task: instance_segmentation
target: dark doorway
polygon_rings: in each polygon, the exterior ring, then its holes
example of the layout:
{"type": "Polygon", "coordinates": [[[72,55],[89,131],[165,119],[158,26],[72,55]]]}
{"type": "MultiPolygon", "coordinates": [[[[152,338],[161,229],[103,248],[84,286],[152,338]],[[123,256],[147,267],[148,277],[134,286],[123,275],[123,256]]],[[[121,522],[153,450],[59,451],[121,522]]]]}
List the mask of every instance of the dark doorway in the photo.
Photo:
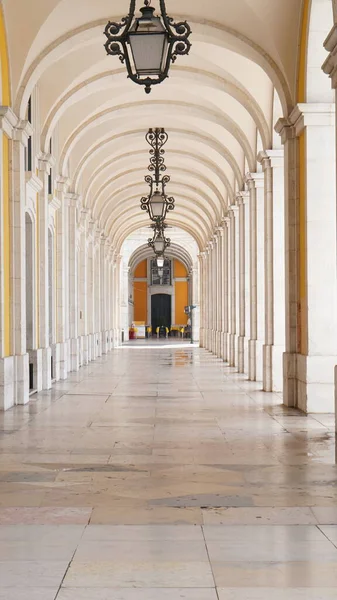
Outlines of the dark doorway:
{"type": "Polygon", "coordinates": [[[162,326],[170,328],[171,326],[171,296],[167,294],[156,294],[151,296],[151,317],[152,331],[155,335],[157,327],[162,327],[162,326]]]}

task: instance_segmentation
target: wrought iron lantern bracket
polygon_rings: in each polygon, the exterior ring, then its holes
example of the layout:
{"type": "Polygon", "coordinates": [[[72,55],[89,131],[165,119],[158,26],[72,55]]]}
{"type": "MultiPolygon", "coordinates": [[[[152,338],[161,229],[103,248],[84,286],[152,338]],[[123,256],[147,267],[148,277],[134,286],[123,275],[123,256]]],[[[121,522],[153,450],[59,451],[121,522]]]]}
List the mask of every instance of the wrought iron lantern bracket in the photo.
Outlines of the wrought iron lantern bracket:
{"type": "MultiPolygon", "coordinates": [[[[161,72],[153,76],[142,76],[136,69],[131,58],[130,37],[130,33],[134,24],[139,21],[135,18],[136,0],[131,0],[129,12],[127,16],[121,19],[121,23],[109,21],[105,29],[104,33],[107,38],[105,48],[108,55],[118,56],[120,61],[126,65],[128,76],[133,82],[144,86],[147,94],[151,92],[151,86],[159,84],[167,78],[171,64],[175,62],[178,56],[188,55],[191,47],[191,43],[189,37],[191,33],[191,29],[187,21],[175,22],[172,18],[167,15],[166,9],[165,0],[160,0],[159,4],[167,42],[167,47],[161,72]]],[[[149,10],[150,0],[144,0],[144,7],[141,11],[149,10]]]]}

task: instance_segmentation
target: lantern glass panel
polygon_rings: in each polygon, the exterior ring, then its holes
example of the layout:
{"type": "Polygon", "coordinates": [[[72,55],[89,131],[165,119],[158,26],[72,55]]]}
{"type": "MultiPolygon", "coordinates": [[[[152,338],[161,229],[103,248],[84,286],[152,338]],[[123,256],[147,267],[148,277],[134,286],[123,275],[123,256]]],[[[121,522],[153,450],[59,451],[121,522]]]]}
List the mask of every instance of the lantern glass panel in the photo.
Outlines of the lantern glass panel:
{"type": "Polygon", "coordinates": [[[157,238],[154,242],[154,249],[157,254],[161,254],[164,252],[165,248],[165,242],[163,238],[157,238]]]}
{"type": "Polygon", "coordinates": [[[129,42],[131,47],[132,55],[136,71],[138,75],[143,76],[159,75],[163,72],[165,67],[168,49],[168,35],[159,17],[154,17],[151,19],[143,20],[139,19],[129,33],[129,42]]]}
{"type": "Polygon", "coordinates": [[[165,204],[165,200],[164,196],[161,195],[159,191],[156,191],[152,196],[149,201],[150,206],[150,210],[153,216],[153,218],[164,218],[165,204]]]}

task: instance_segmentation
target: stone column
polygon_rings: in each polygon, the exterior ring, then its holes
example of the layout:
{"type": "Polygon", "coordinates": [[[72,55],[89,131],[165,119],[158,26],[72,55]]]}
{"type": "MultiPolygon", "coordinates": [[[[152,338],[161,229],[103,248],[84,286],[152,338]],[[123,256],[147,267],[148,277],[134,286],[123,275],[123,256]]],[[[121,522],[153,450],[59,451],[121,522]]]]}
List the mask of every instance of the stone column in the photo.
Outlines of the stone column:
{"type": "Polygon", "coordinates": [[[263,377],[263,354],[265,313],[264,308],[264,225],[264,177],[263,173],[249,173],[246,179],[249,188],[250,222],[250,302],[250,330],[249,353],[249,369],[248,373],[250,381],[262,381],[263,377]]]}
{"type": "Polygon", "coordinates": [[[284,217],[284,154],[283,149],[277,150],[268,150],[259,154],[258,159],[263,166],[265,189],[265,226],[264,230],[265,252],[265,331],[263,387],[264,391],[282,391],[283,385],[283,354],[285,350],[285,280],[284,217]]]}
{"type": "Polygon", "coordinates": [[[223,323],[222,308],[222,280],[223,276],[222,255],[222,242],[223,228],[218,226],[217,231],[217,355],[220,359],[222,356],[222,327],[223,323]]]}
{"type": "Polygon", "coordinates": [[[211,349],[214,354],[216,353],[216,337],[217,315],[217,267],[216,263],[217,247],[217,240],[215,234],[212,239],[212,270],[211,275],[212,297],[212,345],[211,349]]]}
{"type": "Polygon", "coordinates": [[[239,283],[238,287],[239,297],[239,326],[238,349],[238,369],[239,373],[244,373],[245,369],[245,323],[246,301],[246,284],[245,261],[245,235],[246,231],[245,222],[245,198],[243,194],[239,194],[237,197],[237,203],[239,210],[239,222],[238,226],[239,232],[239,283]]]}
{"type": "Polygon", "coordinates": [[[248,344],[248,379],[251,381],[256,381],[256,351],[257,329],[257,221],[256,198],[256,189],[254,180],[249,173],[246,179],[249,191],[249,204],[250,208],[249,229],[249,245],[250,251],[249,274],[249,278],[250,284],[249,288],[250,294],[250,313],[249,317],[250,325],[250,338],[248,344]]]}
{"type": "Polygon", "coordinates": [[[218,285],[218,356],[223,359],[224,357],[224,303],[223,299],[224,277],[224,259],[223,254],[224,234],[224,230],[223,225],[219,226],[217,231],[218,235],[218,278],[219,276],[218,285]]]}
{"type": "Polygon", "coordinates": [[[222,299],[223,329],[223,358],[226,363],[229,359],[229,262],[228,243],[229,233],[228,233],[230,221],[229,217],[225,217],[223,220],[223,236],[222,255],[223,277],[222,279],[223,283],[222,299]]]}
{"type": "Polygon", "coordinates": [[[32,129],[29,123],[25,121],[20,121],[13,131],[13,140],[11,146],[12,174],[10,192],[10,260],[11,316],[11,336],[12,346],[11,350],[14,357],[14,404],[26,404],[29,399],[29,358],[26,348],[26,273],[25,250],[25,193],[26,189],[25,182],[25,150],[29,137],[32,133],[32,129]]]}
{"type": "Polygon", "coordinates": [[[89,217],[87,228],[87,313],[88,347],[88,360],[89,362],[95,359],[96,355],[95,342],[95,306],[94,297],[95,293],[94,272],[94,240],[95,222],[89,217]]]}
{"type": "Polygon", "coordinates": [[[199,280],[200,288],[200,346],[204,348],[204,309],[203,288],[204,284],[203,269],[203,252],[202,252],[198,254],[199,268],[200,276],[199,280]]]}
{"type": "MultiPolygon", "coordinates": [[[[326,40],[324,44],[325,49],[330,53],[328,57],[323,65],[323,70],[331,79],[332,88],[335,90],[335,108],[337,111],[337,24],[335,23],[326,40]]],[[[334,406],[335,414],[335,429],[337,434],[337,366],[335,366],[335,408],[334,406]]],[[[337,5],[335,0],[333,4],[334,13],[335,21],[337,14],[337,5]]],[[[337,129],[335,136],[337,142],[337,129]]],[[[336,165],[335,167],[335,173],[336,171],[336,165]]]]}
{"type": "Polygon", "coordinates": [[[67,250],[67,222],[66,217],[67,209],[65,199],[66,193],[70,183],[66,178],[60,177],[56,180],[56,194],[60,205],[56,213],[56,296],[56,314],[57,316],[56,343],[59,347],[58,355],[60,363],[56,365],[56,371],[58,376],[61,380],[65,380],[68,376],[68,372],[67,331],[66,320],[67,309],[66,296],[67,288],[66,265],[68,261],[67,250]]]}
{"type": "Polygon", "coordinates": [[[230,250],[230,294],[231,298],[230,303],[230,327],[229,350],[229,366],[236,366],[236,336],[237,332],[236,323],[237,316],[236,295],[236,259],[237,261],[236,252],[236,225],[237,227],[236,218],[238,208],[234,205],[232,205],[229,210],[230,224],[229,240],[230,250]]]}
{"type": "Polygon", "coordinates": [[[114,261],[115,259],[115,275],[114,280],[115,296],[114,294],[115,302],[115,312],[114,310],[115,318],[115,347],[120,346],[121,340],[121,332],[120,325],[121,321],[120,316],[121,308],[120,304],[121,294],[121,267],[122,255],[116,255],[114,261]]]}
{"type": "Polygon", "coordinates": [[[18,119],[11,109],[3,106],[0,110],[0,410],[7,410],[15,404],[24,404],[29,400],[28,357],[26,349],[26,319],[25,260],[25,188],[23,155],[25,146],[31,133],[29,124],[25,122],[18,123],[18,119]],[[13,233],[19,245],[16,249],[16,258],[13,265],[13,245],[10,240],[13,233]],[[13,284],[16,286],[14,290],[15,298],[11,295],[13,284]]]}
{"type": "Polygon", "coordinates": [[[39,178],[42,182],[42,188],[37,196],[38,208],[37,206],[38,222],[38,258],[37,267],[39,270],[38,308],[39,320],[39,345],[42,350],[42,389],[51,389],[51,358],[52,354],[50,344],[49,301],[49,264],[48,241],[49,216],[48,179],[54,161],[49,154],[44,154],[39,159],[38,164],[39,178]]]}
{"type": "Polygon", "coordinates": [[[77,215],[79,203],[79,196],[68,192],[66,195],[66,201],[68,208],[68,259],[69,279],[68,283],[69,289],[69,304],[68,308],[69,320],[69,349],[70,353],[69,360],[69,366],[71,371],[78,371],[80,364],[80,354],[78,328],[78,268],[77,245],[77,215]]]}
{"type": "Polygon", "coordinates": [[[209,338],[210,316],[211,309],[210,304],[210,297],[209,280],[210,258],[210,249],[208,243],[205,249],[205,275],[204,279],[205,283],[205,297],[204,295],[205,301],[205,347],[209,351],[209,338]]]}
{"type": "Polygon", "coordinates": [[[107,331],[107,316],[106,303],[107,299],[106,280],[106,260],[107,238],[102,233],[100,240],[100,289],[101,311],[101,327],[102,349],[102,353],[105,354],[107,353],[108,336],[107,331]]]}
{"type": "Polygon", "coordinates": [[[89,277],[89,219],[90,217],[88,209],[82,208],[80,214],[80,253],[79,276],[79,329],[82,364],[86,366],[89,362],[89,316],[88,312],[89,296],[89,287],[88,283],[89,277]]]}
{"type": "MultiPolygon", "coordinates": [[[[244,325],[242,323],[242,331],[245,331],[243,344],[244,354],[244,372],[249,373],[249,351],[250,329],[250,311],[251,307],[250,300],[250,207],[249,203],[250,193],[249,191],[241,191],[238,196],[242,199],[244,207],[244,250],[244,270],[244,303],[245,307],[244,314],[244,325]]],[[[242,279],[243,281],[243,273],[241,268],[242,279]]],[[[242,294],[242,300],[243,298],[243,292],[242,294]]]]}
{"type": "Polygon", "coordinates": [[[288,119],[295,129],[295,135],[300,137],[300,159],[305,158],[300,164],[302,175],[299,198],[300,208],[299,255],[299,329],[298,352],[296,363],[297,397],[297,407],[307,412],[332,412],[334,407],[333,380],[333,369],[337,359],[337,289],[335,281],[336,277],[336,230],[335,213],[336,209],[335,150],[335,105],[321,103],[317,104],[298,104],[288,119]]]}

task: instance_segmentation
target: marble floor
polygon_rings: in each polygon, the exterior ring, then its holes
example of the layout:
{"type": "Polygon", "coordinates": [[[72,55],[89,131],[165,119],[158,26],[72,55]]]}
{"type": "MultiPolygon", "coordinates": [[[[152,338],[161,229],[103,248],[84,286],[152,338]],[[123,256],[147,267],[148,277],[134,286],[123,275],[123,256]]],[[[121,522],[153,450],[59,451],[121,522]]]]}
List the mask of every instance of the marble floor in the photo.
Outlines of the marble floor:
{"type": "Polygon", "coordinates": [[[324,600],[337,598],[337,476],[335,458],[333,415],[306,416],[294,410],[282,407],[280,395],[265,394],[208,352],[189,345],[165,343],[135,343],[124,346],[53,386],[53,390],[33,396],[30,404],[0,415],[0,600],[271,600],[324,600]]]}

